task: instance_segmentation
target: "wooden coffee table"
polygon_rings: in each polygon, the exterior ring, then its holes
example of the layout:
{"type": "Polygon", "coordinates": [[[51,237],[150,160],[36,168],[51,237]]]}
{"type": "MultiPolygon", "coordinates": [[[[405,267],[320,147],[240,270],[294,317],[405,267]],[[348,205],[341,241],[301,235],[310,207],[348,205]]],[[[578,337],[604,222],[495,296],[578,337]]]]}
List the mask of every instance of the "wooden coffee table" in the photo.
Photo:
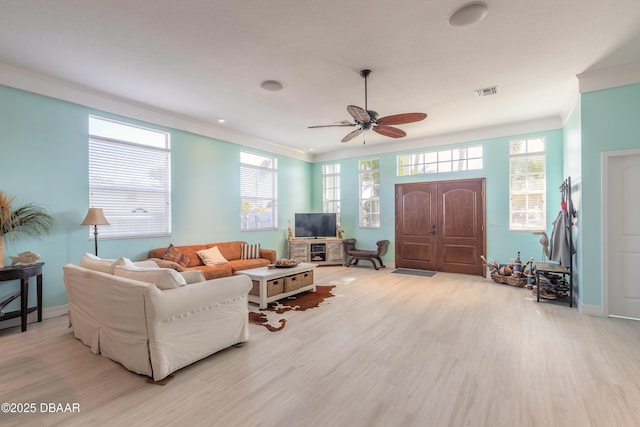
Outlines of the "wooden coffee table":
{"type": "Polygon", "coordinates": [[[258,304],[260,309],[267,308],[268,303],[277,300],[306,291],[316,291],[316,285],[313,280],[313,272],[317,265],[310,263],[300,263],[294,267],[286,268],[275,268],[263,267],[238,271],[237,274],[243,274],[248,276],[254,283],[254,289],[257,281],[258,290],[257,295],[248,294],[248,298],[249,302],[258,304]],[[267,284],[277,283],[279,278],[281,283],[287,280],[300,280],[304,277],[309,277],[304,273],[311,273],[312,283],[297,288],[287,292],[285,292],[284,286],[282,292],[268,295],[267,288],[267,284]]]}

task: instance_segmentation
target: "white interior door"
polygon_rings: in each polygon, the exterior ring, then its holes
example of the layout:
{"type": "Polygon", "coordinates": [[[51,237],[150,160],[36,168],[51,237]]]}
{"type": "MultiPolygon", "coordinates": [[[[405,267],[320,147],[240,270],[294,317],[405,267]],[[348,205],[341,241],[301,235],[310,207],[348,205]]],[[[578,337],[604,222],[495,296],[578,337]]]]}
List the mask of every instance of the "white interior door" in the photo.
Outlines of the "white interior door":
{"type": "Polygon", "coordinates": [[[609,315],[636,319],[640,321],[640,282],[638,278],[640,268],[640,154],[609,157],[607,166],[608,174],[606,188],[607,211],[606,238],[607,246],[606,250],[608,265],[607,282],[609,315]]]}

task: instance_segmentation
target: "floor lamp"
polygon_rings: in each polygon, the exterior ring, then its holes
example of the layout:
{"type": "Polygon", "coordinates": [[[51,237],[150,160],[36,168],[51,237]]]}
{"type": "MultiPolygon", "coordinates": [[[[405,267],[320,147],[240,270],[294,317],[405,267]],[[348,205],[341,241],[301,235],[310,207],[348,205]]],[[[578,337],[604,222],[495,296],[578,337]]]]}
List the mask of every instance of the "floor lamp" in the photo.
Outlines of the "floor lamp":
{"type": "Polygon", "coordinates": [[[81,225],[86,226],[94,225],[94,229],[95,253],[96,257],[98,254],[98,225],[110,225],[110,224],[105,217],[102,208],[89,208],[88,212],[86,216],[81,225]]]}

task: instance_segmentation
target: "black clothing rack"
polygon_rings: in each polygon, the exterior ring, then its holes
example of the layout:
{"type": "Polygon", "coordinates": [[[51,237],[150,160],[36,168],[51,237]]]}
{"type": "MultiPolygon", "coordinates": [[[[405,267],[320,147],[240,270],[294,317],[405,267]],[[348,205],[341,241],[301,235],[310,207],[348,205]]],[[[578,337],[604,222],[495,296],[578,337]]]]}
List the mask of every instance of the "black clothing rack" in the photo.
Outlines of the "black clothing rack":
{"type": "Polygon", "coordinates": [[[564,266],[560,264],[540,263],[536,263],[535,267],[536,271],[537,301],[540,302],[540,273],[545,275],[549,274],[557,276],[561,276],[563,281],[566,274],[569,276],[569,306],[573,307],[573,257],[575,253],[574,249],[572,231],[573,226],[572,219],[576,217],[576,212],[573,207],[571,195],[571,178],[569,175],[563,182],[559,188],[562,194],[561,205],[562,211],[566,211],[569,216],[568,238],[569,242],[569,266],[564,266]]]}

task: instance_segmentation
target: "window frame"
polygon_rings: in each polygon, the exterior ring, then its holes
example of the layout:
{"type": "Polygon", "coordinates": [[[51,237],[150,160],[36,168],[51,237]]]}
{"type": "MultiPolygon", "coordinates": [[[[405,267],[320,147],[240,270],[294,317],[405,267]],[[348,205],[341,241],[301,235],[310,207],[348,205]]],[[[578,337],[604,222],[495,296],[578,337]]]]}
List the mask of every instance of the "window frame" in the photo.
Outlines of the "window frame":
{"type": "Polygon", "coordinates": [[[474,170],[482,170],[484,166],[484,146],[482,144],[461,147],[405,154],[397,154],[396,159],[397,163],[396,176],[410,176],[430,174],[458,172],[462,172],[474,170]],[[480,155],[469,156],[469,151],[480,151],[480,155]],[[479,167],[474,165],[470,168],[470,163],[479,163],[479,167]],[[458,169],[454,168],[454,163],[458,163],[458,169]],[[451,166],[447,171],[447,165],[451,166]]]}
{"type": "MultiPolygon", "coordinates": [[[[126,239],[170,236],[172,232],[171,147],[171,136],[169,132],[133,124],[96,115],[88,115],[88,132],[87,136],[89,201],[89,206],[102,208],[109,225],[100,228],[100,239],[126,239]],[[108,128],[99,128],[102,123],[108,128]],[[146,170],[147,175],[142,174],[146,170]]],[[[89,230],[89,239],[95,239],[94,230],[89,230]]]]}
{"type": "Polygon", "coordinates": [[[509,142],[509,230],[516,232],[534,232],[545,231],[547,218],[546,211],[546,164],[547,142],[544,136],[515,139],[509,142]],[[514,164],[518,161],[526,162],[526,171],[515,176],[514,164]],[[518,176],[520,181],[524,180],[525,189],[521,191],[514,189],[518,176]],[[517,209],[515,199],[524,196],[524,209],[517,209]],[[514,144],[524,144],[524,151],[514,153],[514,144]],[[538,214],[540,219],[538,223],[530,223],[529,218],[538,214]],[[542,150],[529,149],[534,143],[542,144],[542,150]],[[537,171],[532,162],[541,162],[543,167],[537,171]],[[513,221],[516,214],[523,216],[524,221],[513,221]],[[539,196],[538,204],[542,206],[538,208],[532,207],[535,203],[535,196],[539,196]],[[542,174],[542,177],[534,180],[531,175],[542,174]],[[534,188],[537,183],[542,188],[534,188]]]}
{"type": "Polygon", "coordinates": [[[323,164],[322,167],[323,200],[322,209],[323,213],[336,213],[337,217],[337,224],[340,225],[340,204],[341,200],[340,175],[340,163],[332,163],[330,164],[323,164]],[[330,197],[332,192],[334,198],[330,197]]]}
{"type": "Polygon", "coordinates": [[[380,159],[376,158],[373,159],[359,160],[358,174],[359,176],[359,228],[369,228],[373,229],[380,228],[380,159]],[[372,195],[365,198],[364,193],[369,189],[365,189],[365,185],[370,182],[370,186],[372,195]],[[365,214],[364,208],[367,204],[375,209],[370,212],[365,214]],[[367,169],[363,167],[366,163],[370,163],[371,167],[367,169]],[[369,217],[370,222],[365,223],[365,217],[369,217]],[[371,175],[371,179],[365,179],[367,175],[371,175]],[[377,163],[377,168],[373,166],[377,163]],[[375,220],[377,216],[377,221],[375,220]]]}
{"type": "Polygon", "coordinates": [[[239,168],[240,170],[240,231],[244,232],[274,230],[278,228],[278,222],[277,169],[277,158],[273,156],[269,156],[246,151],[241,151],[239,156],[240,160],[239,168]],[[245,206],[255,201],[256,205],[259,201],[267,201],[268,206],[270,202],[270,223],[265,226],[247,227],[250,223],[245,215],[253,215],[258,219],[259,212],[255,210],[252,212],[245,212],[245,206]],[[261,184],[257,178],[262,174],[263,179],[265,174],[271,177],[270,187],[271,195],[262,195],[258,194],[259,188],[261,184]],[[250,171],[256,174],[254,187],[257,191],[252,194],[245,194],[244,183],[246,179],[254,179],[245,175],[250,171]],[[261,165],[254,164],[243,161],[243,156],[248,156],[257,159],[263,159],[261,165]],[[270,166],[265,166],[265,163],[270,163],[270,166]],[[252,198],[252,202],[247,200],[252,198]]]}

